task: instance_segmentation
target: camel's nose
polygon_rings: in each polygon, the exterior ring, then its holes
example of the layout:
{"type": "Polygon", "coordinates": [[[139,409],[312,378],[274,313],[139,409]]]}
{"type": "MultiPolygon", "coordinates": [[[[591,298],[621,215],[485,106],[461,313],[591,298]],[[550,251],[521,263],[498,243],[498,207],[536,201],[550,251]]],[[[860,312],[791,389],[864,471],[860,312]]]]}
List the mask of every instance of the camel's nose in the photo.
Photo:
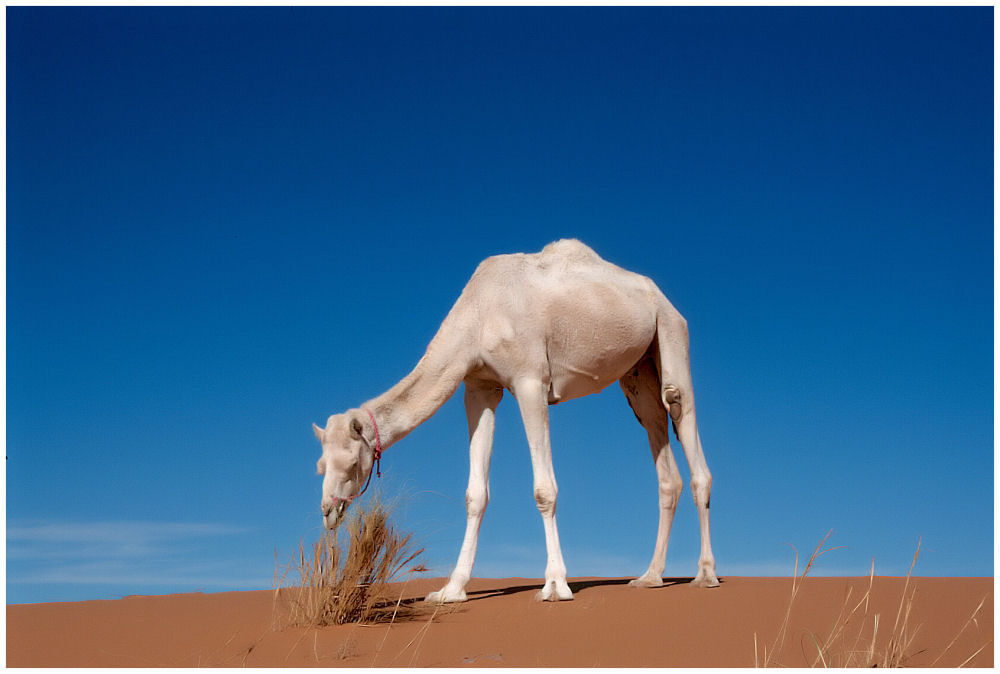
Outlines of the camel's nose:
{"type": "Polygon", "coordinates": [[[342,519],[345,512],[349,504],[348,501],[336,499],[328,500],[324,500],[321,507],[326,527],[331,530],[336,529],[342,519]]]}

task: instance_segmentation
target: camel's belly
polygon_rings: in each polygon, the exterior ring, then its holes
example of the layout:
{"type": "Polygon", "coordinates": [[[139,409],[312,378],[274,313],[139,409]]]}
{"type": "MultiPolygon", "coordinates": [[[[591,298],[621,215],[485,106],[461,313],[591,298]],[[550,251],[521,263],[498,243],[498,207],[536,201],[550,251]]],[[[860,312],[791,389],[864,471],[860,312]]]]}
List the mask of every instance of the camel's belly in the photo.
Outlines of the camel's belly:
{"type": "Polygon", "coordinates": [[[596,301],[592,311],[582,311],[578,303],[575,310],[552,322],[552,329],[547,338],[547,353],[550,375],[549,403],[552,404],[598,392],[619,379],[644,355],[655,335],[655,315],[645,307],[633,306],[626,308],[619,304],[613,316],[609,316],[596,301]]]}
{"type": "Polygon", "coordinates": [[[644,355],[648,344],[625,350],[597,361],[582,363],[550,356],[550,380],[549,403],[553,404],[599,392],[619,379],[644,355]]]}
{"type": "Polygon", "coordinates": [[[480,357],[475,376],[497,382],[510,390],[524,376],[549,376],[549,400],[552,404],[598,392],[622,377],[644,354],[655,337],[657,305],[645,278],[625,273],[608,278],[607,274],[553,273],[532,279],[535,286],[527,293],[521,285],[498,284],[488,299],[478,303],[483,309],[480,318],[479,339],[480,357]]]}

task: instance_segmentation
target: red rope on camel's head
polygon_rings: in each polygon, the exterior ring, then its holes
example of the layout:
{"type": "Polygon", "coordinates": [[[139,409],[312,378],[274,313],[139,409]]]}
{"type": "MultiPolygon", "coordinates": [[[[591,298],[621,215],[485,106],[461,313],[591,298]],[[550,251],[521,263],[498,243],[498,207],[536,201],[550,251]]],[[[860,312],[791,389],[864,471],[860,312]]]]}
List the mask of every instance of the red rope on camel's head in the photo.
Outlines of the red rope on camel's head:
{"type": "Polygon", "coordinates": [[[365,409],[371,419],[374,429],[376,440],[376,446],[373,452],[375,460],[378,477],[381,477],[380,468],[380,458],[383,450],[381,444],[380,436],[377,424],[373,415],[368,409],[365,409]]]}
{"type": "MultiPolygon", "coordinates": [[[[382,451],[380,436],[377,424],[373,415],[368,409],[364,408],[372,422],[374,429],[376,441],[376,445],[373,451],[375,466],[375,471],[379,477],[381,477],[380,466],[380,460],[382,451]]],[[[370,471],[365,484],[361,491],[351,499],[361,496],[369,486],[371,480],[372,472],[370,471]]]]}

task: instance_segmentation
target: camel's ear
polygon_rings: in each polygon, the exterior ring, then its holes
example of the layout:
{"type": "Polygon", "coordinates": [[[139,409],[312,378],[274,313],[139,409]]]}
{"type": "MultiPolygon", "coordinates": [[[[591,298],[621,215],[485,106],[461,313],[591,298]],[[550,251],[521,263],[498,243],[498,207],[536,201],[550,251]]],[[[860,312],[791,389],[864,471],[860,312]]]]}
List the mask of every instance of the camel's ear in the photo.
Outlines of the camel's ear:
{"type": "Polygon", "coordinates": [[[356,417],[351,419],[350,426],[351,434],[354,439],[362,439],[362,425],[360,420],[356,417]]]}
{"type": "Polygon", "coordinates": [[[324,430],[319,427],[314,423],[312,425],[314,433],[319,441],[322,443],[324,430]]]}

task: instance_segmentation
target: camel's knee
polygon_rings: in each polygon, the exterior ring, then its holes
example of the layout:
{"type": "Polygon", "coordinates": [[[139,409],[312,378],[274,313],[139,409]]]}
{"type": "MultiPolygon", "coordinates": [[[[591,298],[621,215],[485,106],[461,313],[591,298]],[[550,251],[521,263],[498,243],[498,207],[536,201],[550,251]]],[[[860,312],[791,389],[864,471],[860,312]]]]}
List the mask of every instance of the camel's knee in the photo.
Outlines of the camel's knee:
{"type": "Polygon", "coordinates": [[[488,504],[488,490],[480,486],[471,486],[467,489],[465,498],[468,517],[473,518],[482,517],[488,504]]]}
{"type": "Polygon", "coordinates": [[[710,503],[710,498],[712,483],[712,477],[710,473],[706,471],[691,476],[691,484],[692,494],[696,505],[708,508],[710,503]]]}
{"type": "Polygon", "coordinates": [[[554,513],[556,505],[557,495],[557,486],[553,483],[546,484],[536,484],[534,488],[534,496],[538,509],[543,515],[554,513]]]}
{"type": "Polygon", "coordinates": [[[659,487],[660,504],[662,508],[671,509],[675,509],[683,489],[683,482],[679,476],[673,476],[665,480],[661,480],[659,487]]]}

